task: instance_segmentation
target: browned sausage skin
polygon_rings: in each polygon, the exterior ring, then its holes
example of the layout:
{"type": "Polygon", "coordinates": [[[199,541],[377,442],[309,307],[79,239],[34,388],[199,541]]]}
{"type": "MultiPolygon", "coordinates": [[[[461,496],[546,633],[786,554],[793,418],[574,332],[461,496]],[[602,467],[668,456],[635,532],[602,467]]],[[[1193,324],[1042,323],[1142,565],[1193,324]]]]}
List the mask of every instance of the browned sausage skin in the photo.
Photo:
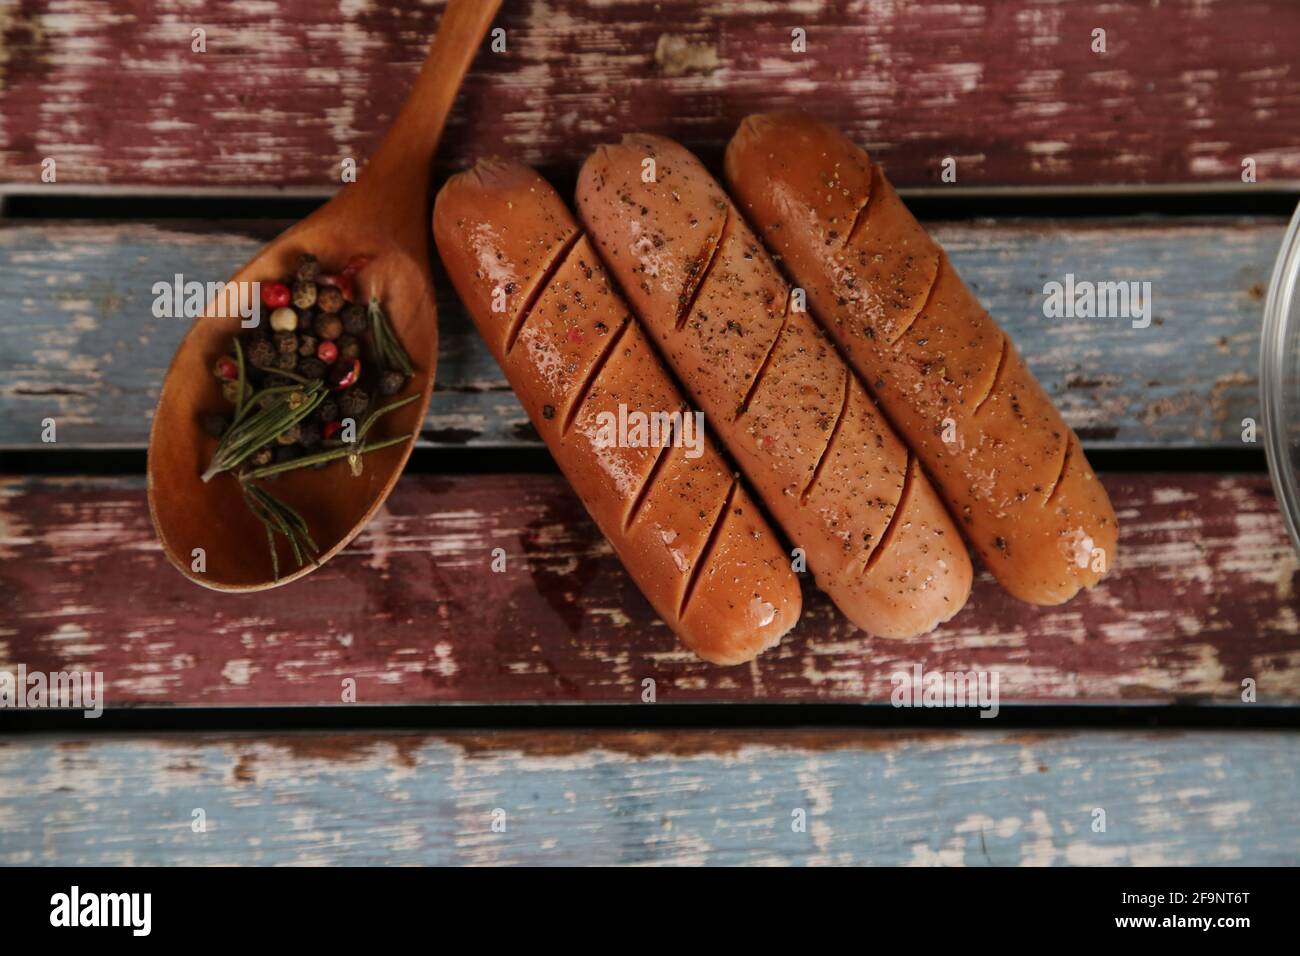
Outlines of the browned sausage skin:
{"type": "Polygon", "coordinates": [[[716,449],[706,441],[697,457],[686,443],[628,447],[609,443],[602,412],[687,412],[686,403],[605,274],[604,269],[559,196],[537,173],[516,163],[486,161],[450,179],[437,197],[432,224],[439,253],[461,298],[555,460],[658,614],[700,658],[719,664],[743,663],[777,642],[795,624],[801,609],[800,587],[777,538],[716,449]]]}
{"type": "Polygon", "coordinates": [[[610,269],[681,382],[795,545],[803,549],[817,582],[853,623],[878,636],[910,638],[952,617],[966,603],[972,569],[963,543],[925,477],[824,334],[789,295],[790,289],[741,216],[697,159],[676,143],[660,137],[632,133],[617,145],[601,147],[582,166],[577,193],[578,212],[610,269]]]}
{"type": "Polygon", "coordinates": [[[800,113],[748,116],[728,146],[725,165],[729,187],[743,211],[807,296],[811,310],[838,344],[926,468],[985,564],[1009,593],[1035,604],[1057,604],[1101,579],[1116,559],[1118,530],[1113,508],[1073,435],[1008,338],[973,297],[940,248],[909,213],[881,171],[860,148],[835,129],[800,113]]]}

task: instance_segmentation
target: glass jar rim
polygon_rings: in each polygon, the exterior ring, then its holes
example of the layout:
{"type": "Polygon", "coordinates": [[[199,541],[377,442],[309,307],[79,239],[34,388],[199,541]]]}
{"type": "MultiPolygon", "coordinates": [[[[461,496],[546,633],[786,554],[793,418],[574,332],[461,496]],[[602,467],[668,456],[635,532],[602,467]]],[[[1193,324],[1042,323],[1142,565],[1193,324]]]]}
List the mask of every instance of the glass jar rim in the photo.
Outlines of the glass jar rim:
{"type": "Polygon", "coordinates": [[[1293,545],[1300,553],[1300,478],[1297,474],[1285,427],[1285,407],[1287,382],[1288,336],[1300,338],[1300,328],[1289,328],[1300,281],[1300,205],[1297,205],[1277,256],[1264,306],[1260,353],[1260,392],[1265,448],[1272,484],[1293,545]]]}

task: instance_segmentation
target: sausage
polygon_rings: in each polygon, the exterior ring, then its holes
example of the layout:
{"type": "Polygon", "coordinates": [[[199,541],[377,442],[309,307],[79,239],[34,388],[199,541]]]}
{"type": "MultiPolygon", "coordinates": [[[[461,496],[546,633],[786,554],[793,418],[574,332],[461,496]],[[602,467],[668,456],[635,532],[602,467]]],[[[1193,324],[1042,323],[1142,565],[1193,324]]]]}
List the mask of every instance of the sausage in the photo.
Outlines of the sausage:
{"type": "Polygon", "coordinates": [[[971,565],[963,542],[920,468],[812,318],[791,299],[789,287],[744,220],[699,161],[678,144],[660,137],[633,133],[618,145],[602,146],[583,164],[576,192],[579,215],[636,312],[659,345],[667,361],[793,543],[802,549],[817,583],[854,624],[877,636],[905,638],[925,633],[958,612],[970,593],[971,565]]]}
{"type": "Polygon", "coordinates": [[[740,207],[806,294],[811,307],[935,481],[952,514],[957,516],[974,548],[996,579],[1015,597],[1037,604],[1058,604],[1098,582],[1116,559],[1118,529],[1114,511],[1078,442],[1005,333],[980,306],[940,248],[910,214],[878,166],[841,132],[800,113],[748,116],[730,142],[725,157],[726,179],[740,207]]]}
{"type": "Polygon", "coordinates": [[[670,440],[664,431],[655,445],[629,430],[637,444],[620,448],[605,413],[636,423],[635,413],[661,413],[685,440],[687,404],[609,280],[599,260],[560,197],[535,171],[514,163],[486,161],[450,179],[437,196],[432,222],[436,245],[457,292],[552,455],[633,578],[662,619],[701,658],[721,665],[745,662],[776,643],[795,624],[801,609],[800,586],[778,539],[722,456],[711,444],[670,440]]]}

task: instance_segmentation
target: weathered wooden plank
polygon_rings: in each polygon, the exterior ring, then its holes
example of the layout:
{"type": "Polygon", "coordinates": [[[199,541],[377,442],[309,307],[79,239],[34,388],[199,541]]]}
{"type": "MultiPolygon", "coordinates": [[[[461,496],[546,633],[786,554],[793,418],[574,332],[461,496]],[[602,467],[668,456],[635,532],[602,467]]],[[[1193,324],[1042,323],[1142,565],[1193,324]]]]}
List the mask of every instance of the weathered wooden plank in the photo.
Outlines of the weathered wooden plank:
{"type": "MultiPolygon", "coordinates": [[[[513,153],[526,162],[575,163],[596,144],[634,128],[673,134],[715,156],[742,117],[755,109],[811,108],[843,125],[878,154],[900,184],[937,183],[943,157],[958,159],[960,183],[1240,182],[1243,158],[1255,158],[1261,181],[1300,177],[1300,9],[1286,0],[1222,3],[1186,0],[1146,4],[1022,1],[889,3],[811,0],[792,6],[763,0],[702,4],[683,0],[516,0],[500,14],[508,49],[480,54],[451,123],[441,158],[447,165],[484,153],[513,153]],[[806,30],[807,52],[792,51],[792,28],[806,30]],[[1094,52],[1094,29],[1106,30],[1105,53],[1094,52]]],[[[336,182],[344,158],[365,159],[394,114],[436,24],[438,4],[280,2],[272,5],[223,0],[181,17],[163,0],[71,1],[52,7],[1,0],[0,181],[39,183],[42,160],[55,159],[59,183],[318,184],[336,182]],[[192,52],[194,29],[206,30],[206,52],[192,52]]]]}
{"type": "Polygon", "coordinates": [[[1239,700],[1244,679],[1256,681],[1259,702],[1283,704],[1300,701],[1300,622],[1296,614],[1297,561],[1264,476],[1114,475],[1104,478],[1123,528],[1118,567],[1104,585],[1056,609],[1017,603],[981,573],[965,611],[930,635],[910,642],[868,641],[809,586],[803,618],[789,638],[750,666],[723,669],[698,662],[658,621],[560,476],[502,475],[407,475],[378,516],[348,549],[312,576],[277,591],[235,596],[199,589],[167,566],[151,529],[140,478],[13,478],[0,483],[0,592],[6,596],[0,627],[0,669],[102,671],[109,707],[137,703],[246,705],[338,703],[349,677],[361,702],[639,701],[646,677],[656,681],[658,701],[889,701],[893,674],[919,663],[930,671],[996,671],[1001,701],[1102,701],[1239,700]],[[506,571],[491,573],[492,549],[507,552],[506,571]]]}
{"type": "MultiPolygon", "coordinates": [[[[1257,370],[1262,298],[1284,227],[1280,220],[1225,219],[1202,221],[1034,221],[939,223],[933,228],[981,299],[1008,329],[1088,447],[1241,446],[1242,418],[1259,420],[1257,370]],[[1150,328],[1136,329],[1125,319],[1048,319],[1043,316],[1044,284],[1069,274],[1092,281],[1149,281],[1154,309],[1150,328]]],[[[0,299],[0,447],[40,446],[43,419],[56,419],[59,446],[144,446],[159,384],[184,327],[182,321],[152,317],[153,284],[179,274],[206,282],[225,278],[284,223],[275,222],[197,223],[109,223],[25,222],[0,229],[0,271],[8,293],[0,299]]],[[[439,274],[442,347],[437,386],[422,440],[435,445],[532,446],[539,444],[517,401],[456,300],[448,279],[439,274]]]]}
{"type": "Polygon", "coordinates": [[[942,733],[729,731],[717,733],[298,734],[273,736],[31,737],[0,739],[0,863],[7,865],[428,864],[434,865],[827,864],[942,866],[1039,865],[1295,865],[1300,862],[1300,735],[1289,733],[942,733]],[[193,832],[199,809],[206,829],[193,832]]]}

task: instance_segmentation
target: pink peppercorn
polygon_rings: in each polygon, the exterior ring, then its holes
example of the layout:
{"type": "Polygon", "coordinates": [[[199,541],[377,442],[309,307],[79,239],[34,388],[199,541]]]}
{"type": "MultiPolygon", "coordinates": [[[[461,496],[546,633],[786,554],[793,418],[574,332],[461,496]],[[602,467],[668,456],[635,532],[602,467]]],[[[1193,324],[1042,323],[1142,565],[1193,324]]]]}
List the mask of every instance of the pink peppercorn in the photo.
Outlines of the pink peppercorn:
{"type": "Polygon", "coordinates": [[[264,306],[273,309],[287,306],[291,299],[291,291],[287,285],[279,282],[269,282],[261,285],[261,299],[264,306]]]}

